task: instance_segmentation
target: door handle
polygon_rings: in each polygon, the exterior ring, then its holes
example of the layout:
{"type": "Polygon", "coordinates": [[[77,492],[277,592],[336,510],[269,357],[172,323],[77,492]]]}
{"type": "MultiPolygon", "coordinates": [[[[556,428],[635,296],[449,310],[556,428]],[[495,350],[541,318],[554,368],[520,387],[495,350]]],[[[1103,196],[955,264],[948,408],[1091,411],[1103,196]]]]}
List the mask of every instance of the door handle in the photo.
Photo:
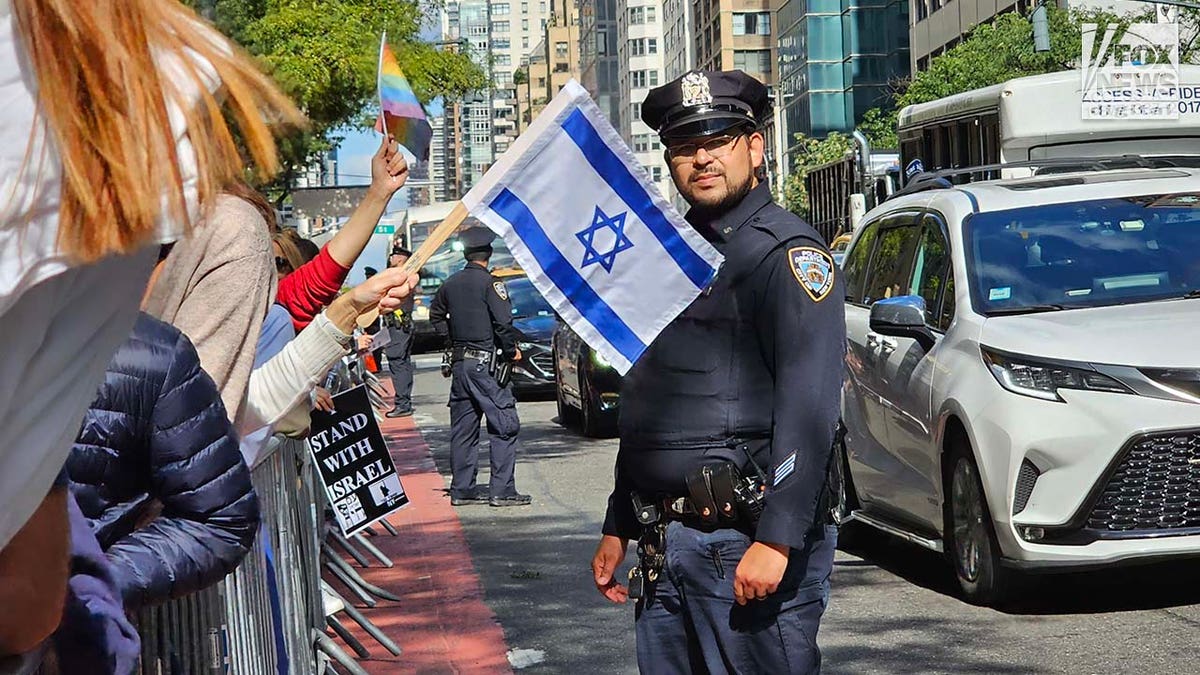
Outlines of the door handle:
{"type": "Polygon", "coordinates": [[[868,349],[872,349],[877,348],[880,344],[880,336],[875,333],[866,333],[866,345],[868,349]]]}
{"type": "Polygon", "coordinates": [[[897,347],[897,343],[895,339],[891,338],[883,337],[879,339],[883,353],[889,353],[895,351],[897,347]]]}

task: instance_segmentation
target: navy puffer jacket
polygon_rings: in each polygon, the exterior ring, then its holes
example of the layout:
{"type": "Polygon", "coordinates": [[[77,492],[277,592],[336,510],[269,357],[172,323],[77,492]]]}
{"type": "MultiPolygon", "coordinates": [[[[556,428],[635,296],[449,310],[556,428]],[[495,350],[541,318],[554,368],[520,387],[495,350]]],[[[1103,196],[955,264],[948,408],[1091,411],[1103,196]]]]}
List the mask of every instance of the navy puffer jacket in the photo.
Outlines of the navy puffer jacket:
{"type": "Polygon", "coordinates": [[[188,338],[175,328],[142,313],[129,337],[109,363],[105,380],[87,414],[66,466],[72,490],[114,568],[115,580],[128,610],[191,593],[218,581],[241,563],[254,539],[260,518],[258,501],[216,385],[200,367],[198,355],[188,338]]]}

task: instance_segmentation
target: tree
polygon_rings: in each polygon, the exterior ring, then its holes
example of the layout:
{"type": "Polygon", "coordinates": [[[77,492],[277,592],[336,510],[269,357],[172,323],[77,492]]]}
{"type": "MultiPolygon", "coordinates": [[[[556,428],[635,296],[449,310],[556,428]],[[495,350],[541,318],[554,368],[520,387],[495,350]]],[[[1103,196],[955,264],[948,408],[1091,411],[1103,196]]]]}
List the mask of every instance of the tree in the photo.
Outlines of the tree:
{"type": "Polygon", "coordinates": [[[813,168],[842,159],[853,151],[853,141],[849,136],[833,131],[824,139],[818,139],[799,134],[794,135],[799,147],[795,157],[792,172],[782,184],[780,198],[783,206],[789,210],[806,218],[809,211],[808,195],[804,181],[813,168]]]}
{"type": "Polygon", "coordinates": [[[897,150],[899,146],[895,116],[890,111],[886,112],[880,108],[872,108],[866,112],[857,128],[866,136],[873,150],[897,150]]]}
{"type": "MultiPolygon", "coordinates": [[[[1118,24],[1118,38],[1131,23],[1152,20],[1152,10],[1124,16],[1101,10],[1062,9],[1047,4],[1051,51],[1034,52],[1032,23],[1028,17],[1015,12],[997,15],[992,22],[976,26],[961,43],[931,61],[927,70],[917,73],[905,83],[893,87],[895,95],[891,104],[868,111],[863,120],[864,131],[873,144],[889,148],[897,148],[896,132],[898,111],[905,106],[927,102],[1021,77],[1077,68],[1082,46],[1082,24],[1089,22],[1103,24],[1114,23],[1118,24]]],[[[1187,14],[1181,13],[1181,35],[1195,35],[1187,26],[1200,26],[1200,12],[1186,9],[1187,14]]],[[[1185,59],[1194,55],[1194,38],[1183,45],[1181,57],[1185,59]]]]}
{"type": "Polygon", "coordinates": [[[438,98],[454,99],[488,84],[483,70],[464,52],[439,49],[418,39],[423,19],[422,0],[191,0],[191,4],[214,22],[219,29],[260,59],[266,69],[307,115],[311,124],[309,131],[281,142],[281,163],[286,169],[269,188],[283,199],[295,175],[316,156],[339,143],[336,130],[375,122],[366,114],[376,99],[376,77],[380,36],[385,32],[418,98],[426,102],[438,98]]]}

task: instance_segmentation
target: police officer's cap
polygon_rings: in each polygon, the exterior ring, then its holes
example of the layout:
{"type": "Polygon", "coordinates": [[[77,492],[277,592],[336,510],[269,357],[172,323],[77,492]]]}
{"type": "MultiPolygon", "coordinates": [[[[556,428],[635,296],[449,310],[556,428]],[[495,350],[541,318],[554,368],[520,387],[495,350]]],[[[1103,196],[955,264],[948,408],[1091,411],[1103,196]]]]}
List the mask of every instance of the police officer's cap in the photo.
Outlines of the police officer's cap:
{"type": "Polygon", "coordinates": [[[736,126],[759,128],[764,121],[769,107],[767,87],[756,79],[739,70],[729,71],[714,71],[696,70],[651,91],[642,104],[642,120],[656,130],[663,139],[704,137],[718,134],[736,126]]]}
{"type": "Polygon", "coordinates": [[[367,266],[364,270],[365,277],[369,279],[379,272],[373,267],[367,266]]]}
{"type": "Polygon", "coordinates": [[[490,230],[483,227],[472,227],[462,232],[459,238],[464,248],[462,253],[467,254],[481,252],[489,252],[493,249],[491,245],[496,235],[490,230]]]}
{"type": "Polygon", "coordinates": [[[401,245],[397,244],[393,248],[390,255],[400,255],[410,257],[412,256],[412,252],[401,245]]]}

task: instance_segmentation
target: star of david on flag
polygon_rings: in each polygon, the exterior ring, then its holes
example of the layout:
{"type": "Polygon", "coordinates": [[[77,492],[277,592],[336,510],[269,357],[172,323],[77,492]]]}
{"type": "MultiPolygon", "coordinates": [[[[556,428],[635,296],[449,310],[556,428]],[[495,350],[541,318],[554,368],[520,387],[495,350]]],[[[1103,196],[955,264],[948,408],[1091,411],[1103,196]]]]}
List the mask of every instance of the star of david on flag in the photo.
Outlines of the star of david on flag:
{"type": "Polygon", "coordinates": [[[610,218],[597,205],[591,226],[576,234],[585,247],[585,253],[582,263],[582,268],[592,264],[600,264],[606,271],[611,273],[617,253],[632,248],[632,244],[624,232],[626,212],[610,218]],[[615,240],[607,251],[603,253],[599,252],[596,240],[598,234],[607,229],[615,235],[615,240]]]}
{"type": "Polygon", "coordinates": [[[646,171],[581,86],[572,79],[462,200],[469,213],[502,237],[515,258],[545,299],[579,336],[624,375],[660,332],[711,283],[722,260],[718,251],[686,223],[655,186],[646,171]]]}

